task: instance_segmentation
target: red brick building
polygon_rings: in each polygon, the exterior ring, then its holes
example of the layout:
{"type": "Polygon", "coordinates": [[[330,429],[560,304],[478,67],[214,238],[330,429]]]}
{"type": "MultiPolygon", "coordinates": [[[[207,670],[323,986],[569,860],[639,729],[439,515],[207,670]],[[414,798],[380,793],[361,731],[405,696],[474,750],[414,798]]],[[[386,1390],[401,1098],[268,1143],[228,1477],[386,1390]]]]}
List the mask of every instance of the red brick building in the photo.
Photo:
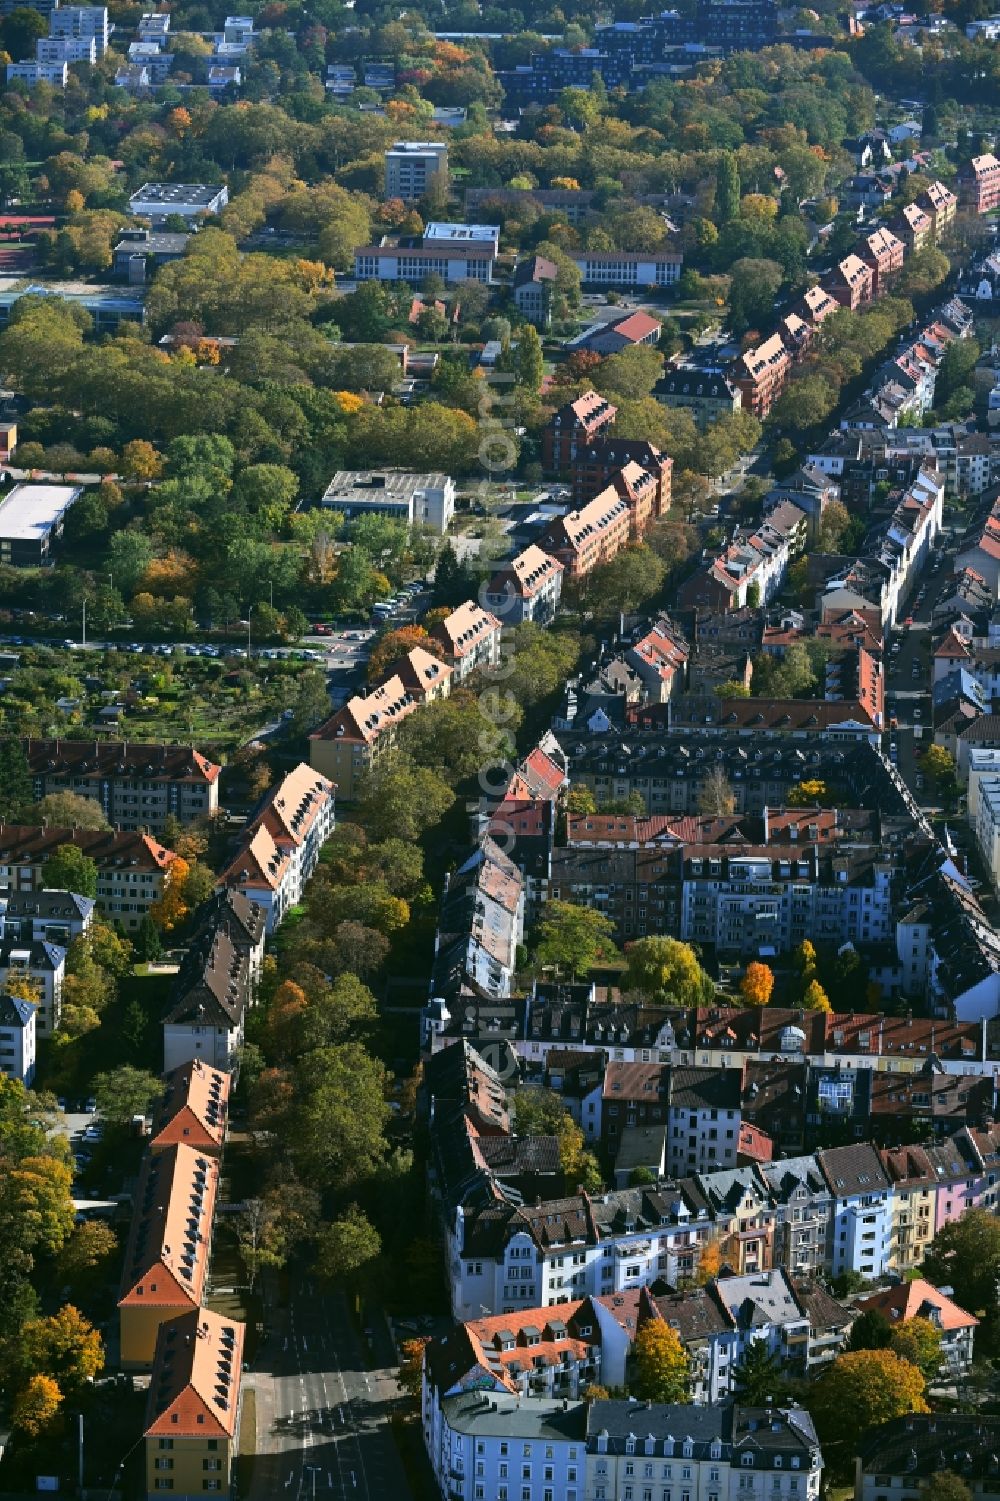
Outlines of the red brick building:
{"type": "Polygon", "coordinates": [[[590,391],[561,408],[554,414],[543,433],[543,464],[546,470],[557,473],[569,470],[577,454],[599,437],[608,435],[618,410],[596,391],[590,391]]]}
{"type": "Polygon", "coordinates": [[[658,490],[653,514],[660,517],[670,508],[673,460],[658,449],[656,445],[645,439],[617,439],[612,436],[600,438],[577,454],[572,467],[572,487],[574,504],[579,507],[599,494],[629,462],[635,462],[656,479],[658,490]]]}
{"type": "Polygon", "coordinates": [[[885,294],[891,282],[902,269],[906,253],[904,243],[887,228],[878,228],[863,237],[858,246],[858,256],[872,272],[872,297],[877,298],[885,294]]]}
{"type": "Polygon", "coordinates": [[[761,420],[766,418],[786,383],[793,362],[780,333],[775,334],[756,347],[746,350],[734,364],[734,380],[741,392],[743,407],[761,420]]]}
{"type": "Polygon", "coordinates": [[[856,254],[852,253],[839,262],[823,280],[823,286],[841,306],[855,312],[872,300],[874,279],[872,269],[856,254]]]}
{"type": "Polygon", "coordinates": [[[1000,207],[1000,161],[991,153],[973,158],[959,169],[959,179],[960,199],[963,205],[978,214],[984,215],[1000,207]]]}
{"type": "Polygon", "coordinates": [[[568,578],[580,579],[600,564],[610,561],[630,540],[632,525],[632,511],[630,505],[619,493],[614,485],[610,485],[585,506],[553,521],[538,544],[563,564],[568,578]]]}

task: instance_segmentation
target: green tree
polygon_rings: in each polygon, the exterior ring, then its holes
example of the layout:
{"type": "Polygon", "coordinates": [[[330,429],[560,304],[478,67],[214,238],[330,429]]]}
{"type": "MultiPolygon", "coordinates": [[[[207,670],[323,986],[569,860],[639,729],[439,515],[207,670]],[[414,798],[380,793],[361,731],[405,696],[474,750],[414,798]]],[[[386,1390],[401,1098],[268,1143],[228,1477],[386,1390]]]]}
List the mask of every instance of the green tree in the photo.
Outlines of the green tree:
{"type": "Polygon", "coordinates": [[[879,1309],[867,1309],[862,1312],[852,1324],[846,1346],[849,1351],[887,1349],[892,1343],[893,1328],[886,1316],[879,1309]]]}
{"type": "Polygon", "coordinates": [[[35,42],[48,34],[48,29],[45,21],[36,9],[25,7],[16,7],[0,24],[0,43],[15,62],[34,56],[35,42]]]}
{"type": "Polygon", "coordinates": [[[725,225],[738,216],[741,197],[741,182],[736,156],[730,152],[723,152],[719,158],[716,171],[715,218],[718,225],[725,225]]]}
{"type": "Polygon", "coordinates": [[[915,1317],[893,1330],[890,1347],[896,1355],[917,1367],[928,1382],[938,1374],[942,1361],[942,1332],[927,1318],[915,1317]]]}
{"type": "Polygon", "coordinates": [[[46,889],[66,890],[82,896],[94,898],[97,894],[98,870],[97,864],[73,844],[60,845],[45,863],[42,870],[42,882],[46,889]]]}
{"type": "Polygon", "coordinates": [[[924,1260],[923,1273],[935,1285],[948,1285],[954,1289],[955,1300],[964,1308],[973,1313],[994,1308],[997,1287],[1000,1282],[1000,1219],[988,1211],[978,1208],[967,1211],[963,1217],[942,1227],[929,1247],[924,1260]]]}
{"type": "Polygon", "coordinates": [[[98,1221],[90,1221],[76,1227],[62,1248],[58,1260],[58,1275],[60,1283],[68,1285],[71,1295],[86,1304],[99,1288],[115,1271],[119,1248],[117,1237],[111,1227],[98,1221]]]}
{"type": "Polygon", "coordinates": [[[16,822],[24,811],[33,801],[33,784],[29,764],[21,740],[8,738],[0,742],[0,821],[16,822]]]}
{"type": "Polygon", "coordinates": [[[536,931],[535,960],[541,968],[552,968],[571,979],[587,974],[599,963],[612,962],[619,956],[612,940],[614,929],[612,921],[597,911],[568,902],[553,900],[547,903],[536,931]]]}
{"type": "Polygon", "coordinates": [[[112,1126],[122,1128],[129,1126],[134,1116],[148,1114],[152,1106],[163,1095],[164,1085],[155,1075],[131,1065],[123,1065],[115,1069],[97,1074],[92,1082],[98,1115],[112,1126]]]}
{"type": "Polygon", "coordinates": [[[685,1403],[689,1401],[689,1361],[676,1331],[664,1321],[650,1318],[639,1329],[633,1348],[634,1376],[629,1388],[637,1398],[660,1403],[685,1403]]]}
{"type": "Polygon", "coordinates": [[[317,1237],[316,1270],[327,1279],[341,1283],[355,1284],[377,1261],[381,1253],[382,1241],[377,1231],[357,1205],[353,1203],[339,1219],[321,1228],[317,1237]]]}
{"type": "Polygon", "coordinates": [[[30,822],[56,827],[79,828],[87,830],[108,830],[111,826],[98,801],[94,798],[69,791],[61,791],[48,794],[31,807],[27,815],[30,822]]]}
{"type": "Polygon", "coordinates": [[[437,824],[456,800],[456,794],[435,771],[410,765],[401,760],[393,764],[377,767],[361,779],[359,813],[370,833],[376,838],[399,837],[412,842],[417,840],[426,830],[437,824]]]}
{"type": "Polygon", "coordinates": [[[305,1180],[321,1188],[334,1183],[342,1190],[372,1174],[385,1155],[384,1129],[389,1113],[386,1102],[387,1076],[383,1064],[370,1056],[356,1041],[341,1045],[318,1049],[304,1056],[296,1066],[287,1137],[288,1147],[305,1180]]]}
{"type": "Polygon", "coordinates": [[[730,328],[738,338],[750,329],[762,329],[773,316],[776,296],[784,278],[783,268],[777,262],[765,259],[744,258],[735,262],[730,271],[730,287],[728,296],[730,328]]]}
{"type": "Polygon", "coordinates": [[[656,935],[634,941],[626,950],[627,965],[626,986],[677,1005],[691,1006],[705,1003],[715,990],[689,944],[667,936],[656,935]]]}
{"type": "Polygon", "coordinates": [[[530,324],[522,327],[518,333],[514,363],[514,372],[517,383],[533,394],[538,393],[544,373],[544,360],[541,343],[537,330],[530,324]]]}
{"type": "Polygon", "coordinates": [[[749,1343],[741,1360],[733,1369],[733,1388],[736,1400],[746,1406],[769,1406],[780,1400],[784,1383],[780,1358],[769,1350],[766,1339],[754,1339],[749,1343]]]}
{"type": "Polygon", "coordinates": [[[74,1208],[72,1194],[72,1171],[66,1163],[56,1156],[41,1153],[24,1157],[14,1165],[0,1168],[0,1244],[13,1257],[38,1253],[50,1256],[56,1256],[74,1229],[74,1208]]]}

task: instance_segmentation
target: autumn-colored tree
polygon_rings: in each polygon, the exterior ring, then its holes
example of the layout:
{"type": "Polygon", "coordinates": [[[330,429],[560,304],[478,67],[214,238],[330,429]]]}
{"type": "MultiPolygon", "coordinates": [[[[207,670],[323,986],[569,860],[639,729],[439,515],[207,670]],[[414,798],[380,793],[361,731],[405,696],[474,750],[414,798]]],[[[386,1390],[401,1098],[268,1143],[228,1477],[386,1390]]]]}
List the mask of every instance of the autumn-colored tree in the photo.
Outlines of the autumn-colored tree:
{"type": "Polygon", "coordinates": [[[0,1171],[0,1226],[16,1229],[17,1244],[28,1252],[39,1251],[49,1255],[57,1254],[72,1232],[74,1221],[74,1209],[72,1197],[72,1172],[69,1166],[58,1158],[47,1154],[27,1156],[13,1169],[0,1171]]]}
{"type": "Polygon", "coordinates": [[[118,1240],[111,1227],[99,1221],[89,1221],[75,1228],[63,1247],[58,1259],[59,1281],[68,1285],[75,1295],[85,1296],[93,1291],[103,1277],[107,1275],[119,1252],[118,1240]]]}
{"type": "Polygon", "coordinates": [[[683,1006],[697,1005],[708,1000],[715,991],[690,944],[662,935],[654,935],[634,942],[628,946],[626,953],[628,964],[626,986],[683,1006]]]}
{"type": "Polygon", "coordinates": [[[916,1366],[927,1380],[932,1379],[941,1367],[941,1357],[942,1332],[928,1318],[914,1317],[893,1331],[890,1347],[900,1358],[916,1366]]]}
{"type": "Polygon", "coordinates": [[[809,1403],[827,1456],[832,1466],[844,1472],[851,1464],[858,1434],[908,1413],[923,1413],[929,1410],[924,1399],[925,1379],[918,1369],[888,1349],[858,1351],[841,1355],[826,1369],[814,1389],[816,1399],[809,1403]]]}
{"type": "Polygon", "coordinates": [[[160,897],[150,905],[150,914],[161,930],[168,933],[172,931],[183,923],[189,911],[184,888],[190,869],[188,862],[178,855],[170,864],[164,879],[164,886],[160,897]]]}
{"type": "Polygon", "coordinates": [[[42,996],[42,988],[40,982],[26,971],[18,971],[11,969],[3,988],[10,997],[26,1001],[36,1006],[40,1003],[42,996]]]}
{"type": "Polygon", "coordinates": [[[43,1374],[54,1379],[65,1397],[78,1390],[102,1371],[105,1361],[105,1353],[99,1333],[73,1305],[65,1304],[54,1315],[30,1321],[24,1325],[20,1335],[19,1358],[26,1377],[30,1374],[43,1374]]]}
{"type": "Polygon", "coordinates": [[[810,779],[800,783],[789,792],[786,798],[786,802],[789,807],[803,808],[807,807],[826,806],[830,796],[826,782],[819,779],[810,779]]]}
{"type": "Polygon", "coordinates": [[[398,1383],[411,1398],[417,1398],[421,1392],[424,1352],[430,1337],[418,1337],[404,1341],[401,1346],[401,1361],[397,1374],[398,1383]]]}
{"type": "Polygon", "coordinates": [[[702,1247],[694,1280],[696,1286],[704,1286],[712,1279],[719,1275],[722,1265],[722,1244],[718,1238],[713,1237],[702,1247]]]}
{"type": "Polygon", "coordinates": [[[127,442],[122,452],[122,473],[125,479],[132,482],[143,482],[154,481],[162,476],[165,461],[151,443],[141,438],[127,442]]]}
{"type": "Polygon", "coordinates": [[[141,581],[141,587],[155,597],[171,598],[178,594],[190,594],[194,589],[196,578],[196,564],[188,554],[176,548],[170,548],[163,556],[154,558],[149,564],[141,581]]]}
{"type": "Polygon", "coordinates": [[[305,992],[301,987],[290,980],[285,980],[279,986],[267,1011],[264,1040],[267,1054],[276,1058],[287,1058],[295,1056],[303,1019],[308,1008],[308,999],[305,992]]]}
{"type": "Polygon", "coordinates": [[[572,787],[566,797],[565,804],[566,812],[577,815],[589,815],[597,812],[597,804],[592,790],[585,785],[579,784],[572,787]]]}
{"type": "Polygon", "coordinates": [[[698,811],[706,816],[719,817],[731,815],[736,809],[736,794],[730,781],[721,767],[713,767],[701,782],[698,794],[698,811]]]}
{"type": "Polygon", "coordinates": [[[933,1481],[933,1501],[973,1501],[973,1493],[969,1485],[956,1472],[949,1470],[940,1470],[935,1473],[933,1481]]]}
{"type": "Polygon", "coordinates": [[[775,980],[773,972],[768,965],[759,961],[753,961],[748,964],[740,983],[741,995],[749,1005],[764,1006],[769,1003],[774,987],[775,980]]]}
{"type": "Polygon", "coordinates": [[[806,986],[803,992],[801,1005],[806,1009],[828,1013],[832,1012],[832,1006],[823,988],[817,979],[812,979],[806,986]]]}
{"type": "Polygon", "coordinates": [[[810,940],[804,939],[793,952],[793,963],[801,975],[814,972],[816,967],[817,959],[817,952],[810,940]]]}
{"type": "Polygon", "coordinates": [[[49,1376],[37,1374],[30,1378],[26,1385],[15,1397],[12,1413],[12,1422],[14,1427],[33,1439],[38,1437],[53,1424],[63,1400],[63,1395],[57,1383],[49,1376]]]}
{"type": "Polygon", "coordinates": [[[638,1398],[659,1403],[683,1403],[688,1401],[689,1361],[677,1333],[666,1321],[650,1318],[640,1328],[634,1344],[635,1375],[630,1388],[638,1398]]]}
{"type": "Polygon", "coordinates": [[[421,625],[409,625],[389,632],[375,643],[367,667],[368,682],[376,682],[385,677],[389,669],[413,648],[418,647],[442,661],[444,656],[444,649],[436,639],[429,636],[426,630],[421,625]]]}

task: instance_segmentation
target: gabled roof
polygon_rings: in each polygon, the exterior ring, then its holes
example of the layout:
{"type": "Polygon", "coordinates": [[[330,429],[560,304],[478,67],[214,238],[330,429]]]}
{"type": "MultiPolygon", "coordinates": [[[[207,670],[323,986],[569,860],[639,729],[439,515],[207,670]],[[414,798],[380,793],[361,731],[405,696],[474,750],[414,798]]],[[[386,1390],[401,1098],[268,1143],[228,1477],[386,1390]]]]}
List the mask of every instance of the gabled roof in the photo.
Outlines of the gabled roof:
{"type": "Polygon", "coordinates": [[[978,1327],[978,1320],[923,1278],[916,1278],[911,1281],[905,1281],[860,1300],[856,1306],[863,1311],[875,1310],[882,1313],[893,1323],[902,1323],[918,1317],[931,1320],[945,1333],[961,1329],[978,1327]]]}
{"type": "Polygon", "coordinates": [[[199,1306],[207,1272],[213,1212],[217,1192],[219,1167],[216,1160],[180,1143],[145,1157],[134,1197],[134,1211],[124,1262],[118,1306],[171,1307],[183,1310],[199,1306]]]}
{"type": "Polygon", "coordinates": [[[167,1089],[154,1119],[150,1147],[154,1151],[180,1143],[208,1152],[221,1152],[226,1132],[231,1076],[228,1072],[213,1068],[197,1059],[186,1063],[166,1076],[167,1089]]]}
{"type": "Polygon", "coordinates": [[[207,1439],[222,1436],[232,1439],[237,1432],[245,1325],[224,1318],[203,1307],[160,1325],[146,1411],[144,1437],[149,1438],[180,1438],[207,1439]]]}

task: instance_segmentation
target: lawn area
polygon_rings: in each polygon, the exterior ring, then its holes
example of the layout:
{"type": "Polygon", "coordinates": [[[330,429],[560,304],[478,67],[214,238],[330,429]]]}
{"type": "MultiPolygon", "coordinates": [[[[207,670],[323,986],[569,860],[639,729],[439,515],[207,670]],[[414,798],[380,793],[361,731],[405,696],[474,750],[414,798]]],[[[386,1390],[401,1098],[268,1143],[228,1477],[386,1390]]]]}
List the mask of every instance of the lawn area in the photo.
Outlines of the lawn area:
{"type": "Polygon", "coordinates": [[[237,1495],[248,1495],[251,1485],[254,1459],[256,1454],[256,1395],[253,1389],[245,1388],[242,1401],[239,1450],[236,1463],[237,1495]]]}

